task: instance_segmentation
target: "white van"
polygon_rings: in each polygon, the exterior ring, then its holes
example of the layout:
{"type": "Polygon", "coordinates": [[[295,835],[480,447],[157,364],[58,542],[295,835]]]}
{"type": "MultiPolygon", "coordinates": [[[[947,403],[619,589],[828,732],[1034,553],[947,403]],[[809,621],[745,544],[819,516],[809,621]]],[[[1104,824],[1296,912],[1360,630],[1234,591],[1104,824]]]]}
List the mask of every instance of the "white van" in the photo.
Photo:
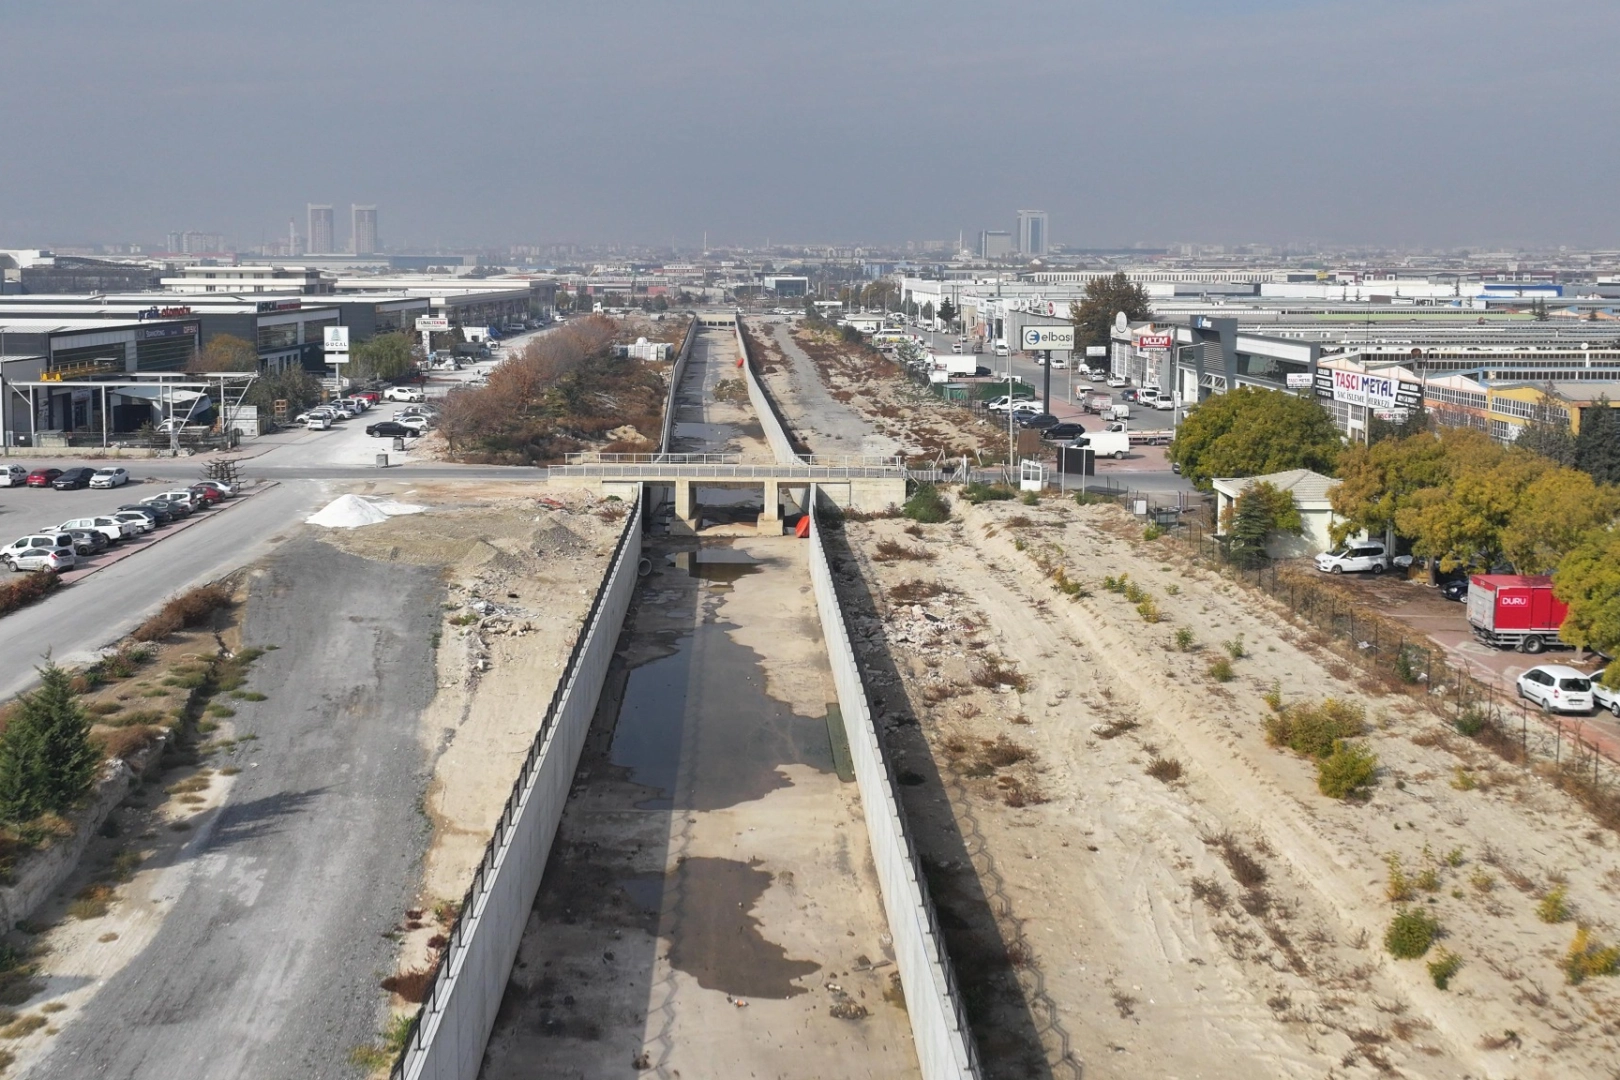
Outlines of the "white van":
{"type": "Polygon", "coordinates": [[[996,357],[1006,357],[1010,356],[1010,351],[1007,343],[1003,340],[997,340],[994,345],[993,352],[996,357]]]}
{"type": "Polygon", "coordinates": [[[1089,447],[1097,457],[1111,457],[1117,460],[1125,458],[1130,450],[1130,437],[1128,432],[1111,432],[1089,433],[1076,439],[1074,445],[1089,447]]]}

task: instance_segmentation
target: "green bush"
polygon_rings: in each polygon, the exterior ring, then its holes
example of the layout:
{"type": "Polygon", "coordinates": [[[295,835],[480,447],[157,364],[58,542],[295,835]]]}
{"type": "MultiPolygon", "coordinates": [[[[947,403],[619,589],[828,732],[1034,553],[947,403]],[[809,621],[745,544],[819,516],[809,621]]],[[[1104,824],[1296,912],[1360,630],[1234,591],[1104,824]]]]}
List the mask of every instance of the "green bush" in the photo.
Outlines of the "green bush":
{"type": "Polygon", "coordinates": [[[1364,744],[1341,740],[1336,742],[1332,754],[1318,760],[1318,787],[1322,794],[1335,799],[1345,799],[1361,795],[1376,782],[1377,758],[1364,744]]]}
{"type": "MultiPolygon", "coordinates": [[[[1366,731],[1365,708],[1359,705],[1330,698],[1318,704],[1298,703],[1280,710],[1264,719],[1267,742],[1274,747],[1285,746],[1301,755],[1321,759],[1333,754],[1337,742],[1361,735],[1366,731]]],[[[1280,692],[1276,698],[1280,704],[1280,692]]]]}
{"type": "Polygon", "coordinates": [[[1472,738],[1477,737],[1483,730],[1488,722],[1485,713],[1476,706],[1469,706],[1460,713],[1454,723],[1455,728],[1460,734],[1472,738]]]}
{"type": "Polygon", "coordinates": [[[1161,537],[1164,531],[1158,524],[1149,524],[1144,528],[1143,539],[1146,541],[1152,541],[1161,537]]]}
{"type": "Polygon", "coordinates": [[[1578,984],[1593,976],[1610,976],[1620,973],[1620,947],[1604,946],[1593,938],[1588,927],[1580,925],[1564,960],[1560,965],[1570,984],[1578,984]]]}
{"type": "Polygon", "coordinates": [[[1223,658],[1213,661],[1208,667],[1207,672],[1210,678],[1221,683],[1231,682],[1235,677],[1235,673],[1229,660],[1223,658]]]}
{"type": "Polygon", "coordinates": [[[1022,504],[1028,506],[1036,506],[1039,502],[1039,498],[1038,494],[1032,491],[1022,493],[1020,497],[1022,504]]]}
{"type": "Polygon", "coordinates": [[[1570,915],[1566,901],[1567,891],[1566,886],[1558,885],[1547,893],[1537,905],[1537,914],[1539,919],[1546,923],[1554,924],[1567,921],[1570,915]]]}
{"type": "Polygon", "coordinates": [[[1191,650],[1195,643],[1195,634],[1189,627],[1179,627],[1174,634],[1174,641],[1178,650],[1185,652],[1191,650]]]}
{"type": "Polygon", "coordinates": [[[921,484],[916,491],[905,503],[902,512],[904,517],[925,524],[940,523],[949,519],[950,505],[934,484],[921,484]]]}
{"type": "Polygon", "coordinates": [[[1384,942],[1387,951],[1393,956],[1400,959],[1416,959],[1426,954],[1440,932],[1439,922],[1430,913],[1421,908],[1402,908],[1397,913],[1386,932],[1384,942]]]}
{"type": "Polygon", "coordinates": [[[986,484],[979,481],[975,481],[963,487],[962,498],[973,505],[994,501],[1008,501],[1014,498],[1015,492],[1009,486],[1001,484],[986,484]]]}
{"type": "Polygon", "coordinates": [[[1435,986],[1442,990],[1448,989],[1450,981],[1461,967],[1463,962],[1460,956],[1442,947],[1438,951],[1436,958],[1426,965],[1435,986]]]}

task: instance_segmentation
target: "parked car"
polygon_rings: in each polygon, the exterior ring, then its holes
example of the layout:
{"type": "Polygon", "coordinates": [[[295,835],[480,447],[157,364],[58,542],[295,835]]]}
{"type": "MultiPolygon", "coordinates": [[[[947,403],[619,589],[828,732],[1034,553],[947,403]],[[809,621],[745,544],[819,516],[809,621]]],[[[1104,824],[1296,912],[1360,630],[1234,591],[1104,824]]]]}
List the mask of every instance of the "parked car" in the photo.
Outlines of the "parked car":
{"type": "Polygon", "coordinates": [[[184,502],[193,510],[200,509],[205,506],[205,499],[189,487],[170,490],[160,493],[159,497],[172,501],[184,502]]]}
{"type": "Polygon", "coordinates": [[[24,536],[5,548],[0,557],[12,572],[19,571],[47,570],[60,571],[74,568],[77,564],[77,557],[74,551],[72,538],[69,534],[52,532],[24,536]]]}
{"type": "Polygon", "coordinates": [[[101,532],[109,541],[115,543],[129,536],[135,535],[138,530],[134,526],[108,515],[100,515],[71,519],[55,527],[55,531],[70,531],[78,529],[89,529],[101,532]]]}
{"type": "Polygon", "coordinates": [[[232,498],[237,494],[234,486],[220,481],[208,479],[199,481],[192,487],[208,487],[217,490],[226,498],[232,498]]]}
{"type": "Polygon", "coordinates": [[[316,430],[323,431],[332,429],[332,417],[324,412],[317,414],[308,414],[303,422],[307,430],[316,430]]]}
{"type": "Polygon", "coordinates": [[[87,467],[75,467],[61,472],[58,477],[51,481],[51,486],[57,490],[71,490],[89,487],[91,481],[95,474],[95,470],[87,467]]]}
{"type": "Polygon", "coordinates": [[[419,402],[425,401],[425,396],[421,389],[415,387],[396,386],[385,389],[383,396],[388,401],[419,402]]]}
{"type": "Polygon", "coordinates": [[[1440,595],[1444,598],[1456,602],[1465,602],[1468,596],[1470,580],[1467,575],[1442,581],[1438,586],[1440,595]]]}
{"type": "Polygon", "coordinates": [[[123,485],[128,482],[129,476],[127,470],[121,467],[105,467],[95,469],[88,485],[93,488],[111,488],[123,485]]]}
{"type": "Polygon", "coordinates": [[[1085,429],[1081,424],[1073,422],[1060,422],[1046,428],[1043,434],[1043,439],[1050,441],[1062,441],[1072,439],[1085,434],[1085,429]]]}
{"type": "Polygon", "coordinates": [[[86,529],[65,530],[72,540],[72,545],[76,555],[87,557],[100,553],[109,547],[110,543],[105,535],[98,531],[86,529]]]}
{"type": "Polygon", "coordinates": [[[0,487],[16,487],[25,485],[29,475],[29,470],[20,465],[10,464],[0,467],[0,487]]]}
{"type": "Polygon", "coordinates": [[[169,524],[180,516],[165,505],[161,505],[153,503],[124,504],[118,508],[120,512],[133,512],[145,514],[151,517],[156,525],[162,525],[169,524]]]}
{"type": "Polygon", "coordinates": [[[1019,425],[1023,428],[1045,430],[1050,428],[1059,422],[1055,415],[1044,412],[1033,412],[1019,415],[1019,425]]]}
{"type": "Polygon", "coordinates": [[[420,414],[407,417],[396,417],[395,422],[414,428],[420,434],[435,425],[432,418],[420,414]]]}
{"type": "Polygon", "coordinates": [[[137,511],[121,510],[111,515],[115,519],[133,525],[138,533],[148,533],[154,531],[159,523],[156,515],[137,511]]]}
{"type": "Polygon", "coordinates": [[[226,497],[223,492],[208,486],[199,484],[193,485],[190,491],[199,501],[199,506],[211,506],[223,502],[226,497]]]}
{"type": "Polygon", "coordinates": [[[1597,670],[1589,676],[1595,708],[1608,710],[1616,716],[1620,718],[1620,691],[1610,688],[1603,684],[1606,668],[1597,670]]]}
{"type": "Polygon", "coordinates": [[[417,437],[422,433],[418,428],[395,421],[383,421],[376,424],[367,426],[365,430],[368,436],[381,437],[417,437]]]}
{"type": "Polygon", "coordinates": [[[26,478],[26,486],[42,488],[49,486],[62,474],[62,470],[53,468],[42,468],[31,471],[26,478]]]}
{"type": "Polygon", "coordinates": [[[187,517],[192,513],[195,507],[187,492],[185,498],[172,498],[170,493],[163,493],[141,500],[143,504],[167,508],[177,517],[187,517]]]}
{"type": "Polygon", "coordinates": [[[1106,385],[1114,388],[1125,387],[1127,384],[1127,380],[1121,376],[1110,374],[1106,376],[1106,385]]]}
{"type": "MultiPolygon", "coordinates": [[[[1385,550],[1383,544],[1378,542],[1354,541],[1340,546],[1332,551],[1319,554],[1314,561],[1319,571],[1337,574],[1345,572],[1370,572],[1374,574],[1382,574],[1386,568],[1385,550]]],[[[1397,556],[1392,561],[1397,567],[1410,567],[1412,556],[1397,556]]]]}
{"type": "Polygon", "coordinates": [[[375,406],[382,401],[382,397],[380,393],[373,391],[361,391],[353,394],[352,396],[367,401],[369,405],[375,406]]]}
{"type": "Polygon", "coordinates": [[[1590,713],[1595,709],[1591,678],[1576,669],[1565,665],[1540,665],[1525,672],[1515,681],[1519,696],[1536,703],[1546,712],[1563,712],[1590,713]]]}

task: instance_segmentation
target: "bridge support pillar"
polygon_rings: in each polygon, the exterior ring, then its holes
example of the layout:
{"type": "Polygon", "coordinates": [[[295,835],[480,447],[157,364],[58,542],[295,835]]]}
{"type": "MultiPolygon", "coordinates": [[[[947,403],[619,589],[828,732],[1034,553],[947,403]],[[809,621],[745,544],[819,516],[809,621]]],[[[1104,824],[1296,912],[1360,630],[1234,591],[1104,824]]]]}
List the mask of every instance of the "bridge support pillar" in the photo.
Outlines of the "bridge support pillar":
{"type": "Polygon", "coordinates": [[[781,499],[780,482],[775,479],[766,479],[764,483],[763,507],[758,521],[760,533],[779,534],[781,530],[781,499]]]}
{"type": "Polygon", "coordinates": [[[675,517],[689,525],[695,524],[695,508],[693,496],[693,485],[691,480],[676,478],[674,482],[674,497],[675,517]]]}

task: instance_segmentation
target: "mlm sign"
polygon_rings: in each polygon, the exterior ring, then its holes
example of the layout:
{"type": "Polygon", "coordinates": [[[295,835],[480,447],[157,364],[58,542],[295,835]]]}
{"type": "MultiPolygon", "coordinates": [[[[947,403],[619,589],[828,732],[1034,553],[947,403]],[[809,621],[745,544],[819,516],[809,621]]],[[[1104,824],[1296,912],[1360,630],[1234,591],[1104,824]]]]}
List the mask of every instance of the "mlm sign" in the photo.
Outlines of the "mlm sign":
{"type": "Polygon", "coordinates": [[[1333,398],[1341,402],[1378,409],[1393,409],[1396,403],[1396,388],[1394,379],[1381,376],[1347,371],[1333,370],[1333,398]]]}

